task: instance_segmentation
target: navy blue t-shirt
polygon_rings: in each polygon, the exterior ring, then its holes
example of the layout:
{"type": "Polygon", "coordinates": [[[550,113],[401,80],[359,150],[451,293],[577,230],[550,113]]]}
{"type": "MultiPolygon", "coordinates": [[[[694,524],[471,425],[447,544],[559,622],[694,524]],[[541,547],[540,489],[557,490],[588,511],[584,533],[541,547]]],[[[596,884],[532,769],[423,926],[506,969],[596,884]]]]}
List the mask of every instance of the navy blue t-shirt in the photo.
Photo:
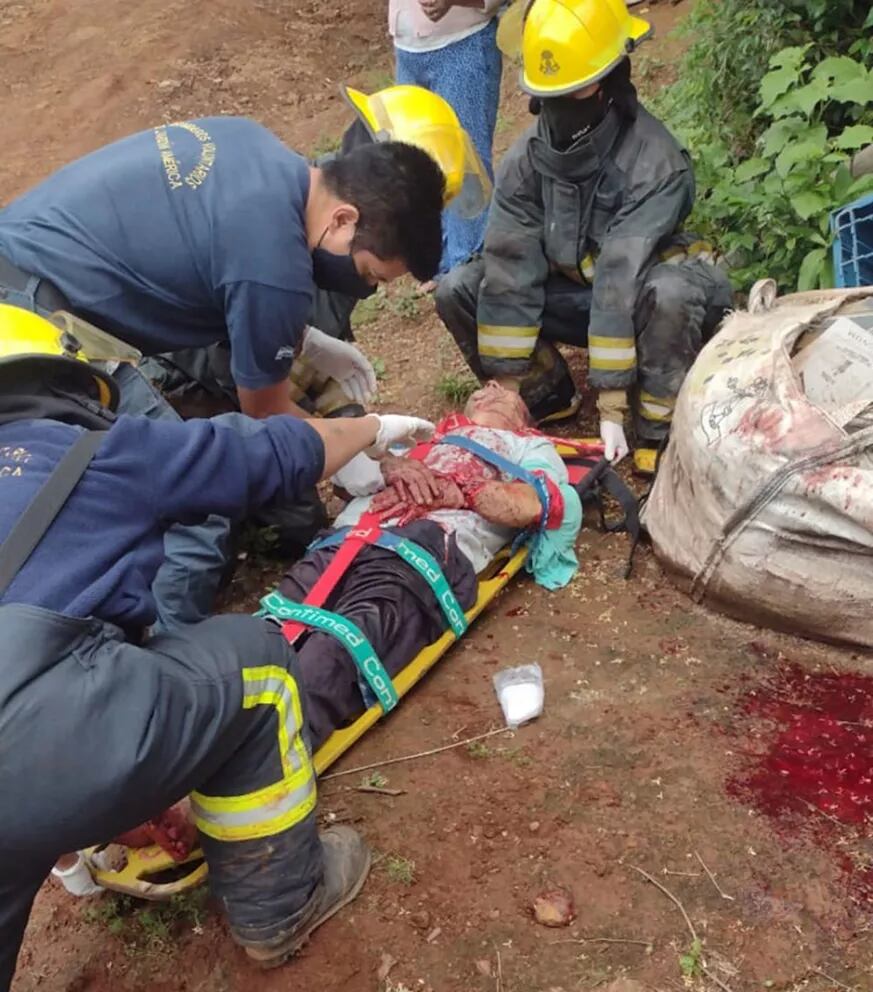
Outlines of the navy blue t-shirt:
{"type": "MultiPolygon", "coordinates": [[[[260,420],[261,429],[245,437],[230,427],[207,420],[180,422],[121,416],[108,432],[86,473],[40,543],[0,600],[0,604],[30,604],[77,617],[92,616],[127,627],[145,627],[157,618],[151,586],[163,558],[163,534],[174,522],[197,523],[212,513],[236,519],[277,499],[290,503],[317,482],[324,468],[324,448],[319,434],[305,421],[283,415],[260,420]]],[[[82,429],[50,420],[29,420],[0,426],[0,541],[4,540],[19,516],[82,429]]]]}
{"type": "Polygon", "coordinates": [[[255,389],[277,383],[287,375],[291,358],[277,359],[278,350],[297,345],[312,303],[312,261],[305,232],[305,207],[309,189],[308,163],[261,125],[246,118],[216,117],[163,125],[122,139],[70,164],[0,211],[0,253],[20,268],[50,280],[65,294],[76,312],[148,354],[202,346],[230,339],[233,377],[238,386],[255,389]]]}

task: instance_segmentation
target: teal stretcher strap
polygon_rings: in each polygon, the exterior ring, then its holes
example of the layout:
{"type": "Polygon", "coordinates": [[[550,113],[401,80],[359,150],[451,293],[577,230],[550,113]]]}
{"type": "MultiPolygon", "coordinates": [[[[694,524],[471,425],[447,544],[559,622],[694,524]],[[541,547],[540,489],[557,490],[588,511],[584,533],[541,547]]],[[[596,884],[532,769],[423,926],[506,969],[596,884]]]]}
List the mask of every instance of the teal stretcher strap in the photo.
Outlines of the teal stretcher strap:
{"type": "Polygon", "coordinates": [[[329,634],[338,640],[347,650],[378,700],[384,712],[389,712],[398,704],[399,698],[391,679],[365,635],[353,622],[339,615],[317,607],[295,603],[287,599],[275,590],[260,601],[264,613],[283,621],[293,621],[329,634]]]}
{"type": "Polygon", "coordinates": [[[381,543],[384,537],[388,539],[383,546],[389,547],[421,575],[430,586],[445,617],[455,636],[459,638],[465,633],[469,626],[465,614],[439,565],[430,553],[419,545],[405,538],[401,538],[389,533],[383,533],[376,543],[381,543]]]}
{"type": "MultiPolygon", "coordinates": [[[[459,638],[465,633],[469,625],[464,612],[436,559],[425,549],[416,543],[389,531],[382,531],[370,543],[392,551],[418,572],[428,584],[433,592],[438,604],[455,636],[459,638]]],[[[354,535],[355,528],[346,527],[310,545],[309,551],[336,546],[342,543],[350,534],[354,535]]]]}

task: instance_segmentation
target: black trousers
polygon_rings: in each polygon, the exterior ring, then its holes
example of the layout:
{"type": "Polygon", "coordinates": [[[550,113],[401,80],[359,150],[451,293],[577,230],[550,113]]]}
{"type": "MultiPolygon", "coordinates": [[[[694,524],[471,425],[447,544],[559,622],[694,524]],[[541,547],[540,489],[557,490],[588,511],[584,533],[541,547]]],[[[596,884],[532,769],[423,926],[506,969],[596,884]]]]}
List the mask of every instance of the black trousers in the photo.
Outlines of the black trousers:
{"type": "Polygon", "coordinates": [[[0,920],[0,992],[8,991],[33,898],[60,854],[110,840],[190,794],[213,887],[238,938],[265,939],[291,926],[320,881],[323,868],[314,810],[316,785],[303,733],[304,717],[295,655],[276,626],[248,616],[220,616],[185,629],[180,635],[159,635],[142,648],[126,643],[119,629],[95,620],[76,619],[32,607],[0,606],[0,920]]]}
{"type": "MultiPolygon", "coordinates": [[[[732,302],[732,291],[724,271],[702,260],[691,258],[677,264],[660,263],[652,267],[636,303],[634,316],[637,361],[634,407],[634,424],[638,439],[657,443],[667,432],[676,396],[687,373],[704,343],[713,333],[732,302]]],[[[570,370],[556,346],[556,342],[587,348],[592,290],[556,273],[548,279],[540,334],[529,371],[522,382],[521,394],[537,422],[569,406],[576,392],[570,370]]],[[[436,296],[437,311],[458,345],[473,373],[481,380],[485,378],[478,352],[477,308],[479,288],[484,276],[484,261],[480,256],[453,270],[440,281],[436,296]]]]}

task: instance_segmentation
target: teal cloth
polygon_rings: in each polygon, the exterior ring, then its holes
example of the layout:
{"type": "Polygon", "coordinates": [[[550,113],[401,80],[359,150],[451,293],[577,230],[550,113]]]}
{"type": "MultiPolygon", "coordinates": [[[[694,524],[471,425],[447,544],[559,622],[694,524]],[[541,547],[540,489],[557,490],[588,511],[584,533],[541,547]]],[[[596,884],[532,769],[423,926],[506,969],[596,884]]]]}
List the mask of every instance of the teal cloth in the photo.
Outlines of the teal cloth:
{"type": "Polygon", "coordinates": [[[561,589],[572,580],[579,568],[575,545],[583,520],[582,504],[578,493],[569,484],[566,468],[549,444],[548,453],[554,457],[543,457],[543,449],[531,451],[531,456],[521,461],[522,468],[532,471],[543,471],[559,486],[564,502],[564,517],[561,525],[557,529],[540,531],[533,539],[531,551],[525,567],[538,584],[549,590],[561,589]]]}

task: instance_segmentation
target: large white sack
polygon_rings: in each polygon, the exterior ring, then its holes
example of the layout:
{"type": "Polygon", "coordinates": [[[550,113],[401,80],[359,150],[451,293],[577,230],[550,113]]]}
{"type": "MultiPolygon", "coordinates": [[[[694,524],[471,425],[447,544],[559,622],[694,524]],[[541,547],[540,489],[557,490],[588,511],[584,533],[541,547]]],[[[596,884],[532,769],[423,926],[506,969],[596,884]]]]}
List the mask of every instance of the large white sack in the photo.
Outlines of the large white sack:
{"type": "MultiPolygon", "coordinates": [[[[735,312],[698,357],[678,397],[671,436],[643,516],[659,560],[697,600],[709,603],[741,618],[818,638],[873,646],[873,426],[847,433],[830,415],[809,401],[791,359],[793,347],[804,332],[864,299],[863,309],[873,311],[873,288],[799,294],[763,304],[759,293],[750,308],[759,312],[735,312]]],[[[873,403],[873,375],[866,398],[873,403]]]]}

